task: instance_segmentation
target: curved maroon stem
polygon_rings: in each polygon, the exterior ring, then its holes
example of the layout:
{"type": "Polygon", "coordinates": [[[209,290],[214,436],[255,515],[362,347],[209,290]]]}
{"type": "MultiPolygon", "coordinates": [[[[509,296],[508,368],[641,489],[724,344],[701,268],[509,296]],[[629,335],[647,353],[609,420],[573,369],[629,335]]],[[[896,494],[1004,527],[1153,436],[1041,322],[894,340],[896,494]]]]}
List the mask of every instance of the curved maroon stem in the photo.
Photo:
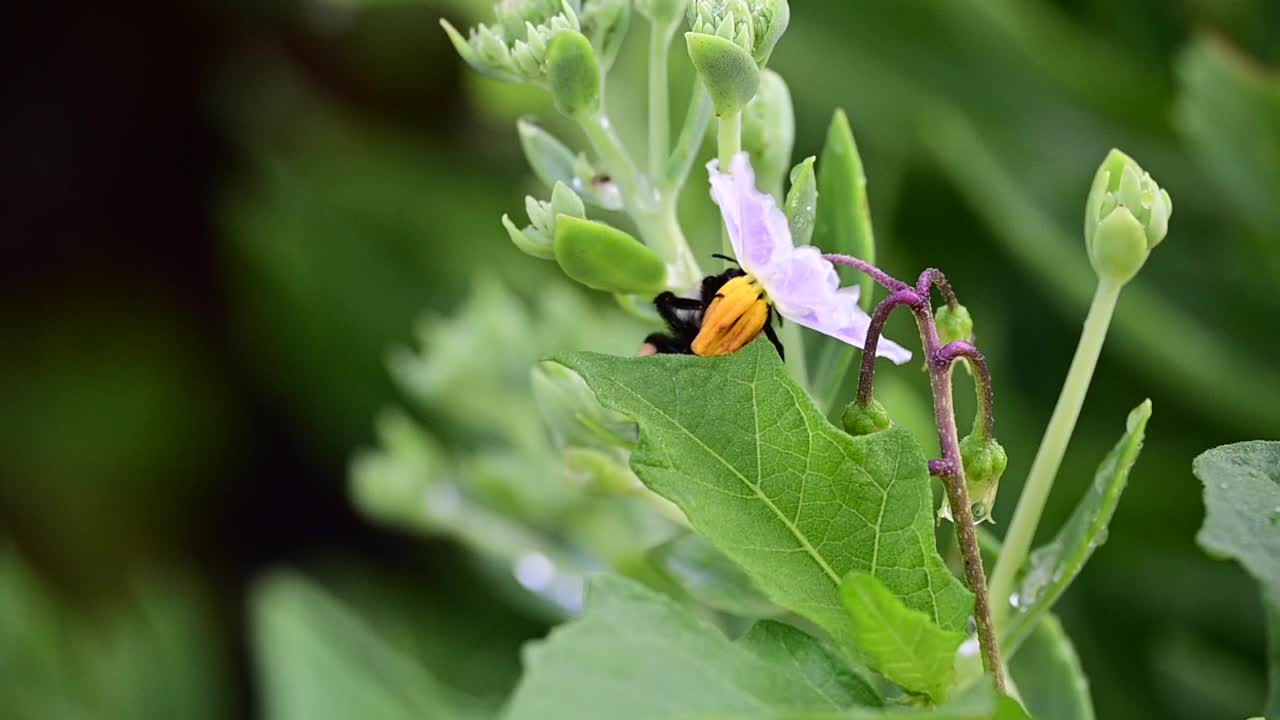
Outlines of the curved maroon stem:
{"type": "MultiPolygon", "coordinates": [[[[992,617],[987,585],[959,448],[958,434],[954,415],[950,360],[945,359],[929,302],[923,302],[913,308],[926,354],[935,411],[935,419],[946,472],[939,476],[946,490],[964,566],[967,583],[975,596],[975,619],[984,670],[992,675],[995,688],[1003,694],[1006,689],[999,649],[992,617]]],[[[943,464],[930,466],[943,469],[943,464]]]]}
{"type": "Polygon", "coordinates": [[[897,292],[910,289],[909,285],[889,275],[877,267],[858,258],[852,256],[837,254],[823,254],[824,258],[836,265],[851,267],[864,273],[891,292],[897,292]]]}
{"type": "Polygon", "coordinates": [[[974,433],[984,440],[989,439],[995,435],[994,394],[990,369],[985,357],[971,342],[957,341],[944,346],[939,352],[939,360],[948,368],[957,358],[966,358],[974,368],[975,380],[980,408],[974,424],[974,433]]]}
{"type": "Polygon", "coordinates": [[[857,402],[865,406],[874,398],[874,369],[878,344],[888,317],[897,307],[908,306],[915,316],[923,345],[931,384],[936,424],[943,458],[929,462],[929,472],[941,478],[945,487],[963,560],[967,584],[975,595],[974,613],[984,669],[992,675],[995,687],[1003,694],[1007,689],[992,617],[987,585],[962,462],[953,405],[951,364],[959,357],[969,358],[978,369],[979,384],[984,389],[983,411],[979,416],[988,429],[993,428],[990,375],[985,359],[972,343],[958,342],[942,347],[929,298],[931,287],[938,286],[950,305],[958,304],[954,291],[942,273],[934,268],[922,273],[916,288],[893,278],[872,265],[853,257],[838,255],[824,255],[830,262],[860,269],[893,293],[876,308],[868,327],[860,371],[857,402]]]}
{"type": "Polygon", "coordinates": [[[915,307],[924,302],[921,296],[903,284],[905,288],[895,292],[880,303],[872,316],[867,332],[861,362],[857,395],[857,402],[864,407],[870,404],[874,396],[874,376],[878,345],[888,318],[895,309],[902,306],[915,307]]]}
{"type": "Polygon", "coordinates": [[[954,307],[959,305],[957,296],[946,277],[939,269],[929,268],[920,275],[916,288],[917,293],[926,298],[930,297],[930,290],[931,286],[939,289],[948,305],[954,307]]]}

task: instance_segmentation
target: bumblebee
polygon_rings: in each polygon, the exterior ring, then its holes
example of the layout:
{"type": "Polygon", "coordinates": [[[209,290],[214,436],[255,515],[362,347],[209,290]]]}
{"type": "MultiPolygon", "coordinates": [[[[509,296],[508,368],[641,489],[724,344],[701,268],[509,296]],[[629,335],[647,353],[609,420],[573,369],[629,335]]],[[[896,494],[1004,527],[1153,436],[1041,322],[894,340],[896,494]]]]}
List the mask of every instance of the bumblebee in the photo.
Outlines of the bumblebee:
{"type": "Polygon", "coordinates": [[[657,354],[689,354],[705,357],[728,355],[740,349],[764,332],[781,357],[785,357],[783,347],[772,327],[774,315],[765,293],[758,283],[739,268],[734,267],[720,274],[706,277],[701,284],[699,298],[679,297],[669,291],[661,293],[653,300],[657,311],[670,329],[670,333],[655,333],[648,336],[639,354],[643,356],[657,354]]]}

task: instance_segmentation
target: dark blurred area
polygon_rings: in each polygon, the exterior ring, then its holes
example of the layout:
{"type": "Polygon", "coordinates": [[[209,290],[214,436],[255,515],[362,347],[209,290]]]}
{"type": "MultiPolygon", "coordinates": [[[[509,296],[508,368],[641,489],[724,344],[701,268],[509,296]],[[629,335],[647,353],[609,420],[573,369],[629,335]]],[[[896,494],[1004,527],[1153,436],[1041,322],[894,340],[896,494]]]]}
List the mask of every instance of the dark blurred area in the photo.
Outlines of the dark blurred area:
{"type": "MultiPolygon", "coordinates": [[[[314,570],[367,605],[394,596],[424,638],[465,607],[480,621],[506,623],[490,644],[504,679],[517,672],[515,648],[541,626],[473,597],[454,548],[382,531],[356,515],[347,496],[348,457],[372,440],[374,415],[397,399],[384,365],[388,347],[408,342],[422,313],[456,308],[482,273],[532,295],[551,273],[511,247],[498,222],[531,185],[513,130],[516,116],[554,113],[538,93],[491,84],[463,68],[436,22],[442,14],[463,25],[486,15],[483,1],[283,0],[274,2],[22,3],[4,24],[0,284],[0,542],[15,599],[0,601],[0,615],[30,628],[22,607],[46,606],[58,642],[80,647],[85,632],[110,650],[69,664],[108,692],[87,692],[94,717],[145,717],[122,688],[163,669],[176,675],[172,701],[195,717],[251,717],[258,706],[245,602],[254,578],[281,565],[314,570]]],[[[1108,146],[1124,147],[1170,190],[1176,206],[1171,233],[1122,305],[1047,519],[1048,533],[1066,516],[1132,407],[1149,395],[1156,405],[1147,445],[1104,546],[1060,609],[1080,651],[1101,718],[1240,718],[1259,705],[1264,688],[1260,606],[1250,581],[1236,567],[1205,558],[1193,543],[1203,510],[1189,461],[1202,450],[1229,441],[1280,436],[1276,281],[1280,281],[1280,5],[1272,0],[908,2],[793,3],[793,25],[773,60],[796,96],[799,158],[817,152],[832,109],[847,107],[867,159],[878,239],[891,270],[945,267],[973,311],[996,372],[1010,465],[998,520],[1006,521],[1067,367],[1092,284],[1077,227],[1089,181],[1108,146]]],[[[0,646],[0,671],[24,653],[0,646]]],[[[36,630],[0,642],[45,643],[36,630]]],[[[142,705],[163,717],[164,700],[146,696],[142,705]]],[[[45,717],[82,716],[50,707],[45,717]]],[[[618,123],[636,132],[639,115],[618,123]]]]}

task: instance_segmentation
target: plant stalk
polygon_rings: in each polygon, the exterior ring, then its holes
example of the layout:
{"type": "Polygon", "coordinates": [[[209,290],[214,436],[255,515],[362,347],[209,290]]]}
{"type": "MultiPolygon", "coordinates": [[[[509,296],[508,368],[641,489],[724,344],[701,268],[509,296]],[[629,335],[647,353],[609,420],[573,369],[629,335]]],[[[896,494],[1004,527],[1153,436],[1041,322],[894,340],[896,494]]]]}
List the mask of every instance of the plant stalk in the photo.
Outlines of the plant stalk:
{"type": "Polygon", "coordinates": [[[975,621],[984,670],[992,676],[996,691],[1006,693],[1006,686],[983,564],[960,454],[957,428],[954,415],[950,362],[941,352],[940,342],[927,299],[917,296],[917,302],[912,308],[915,314],[926,354],[943,463],[941,476],[951,509],[959,548],[961,552],[967,583],[975,596],[975,621]]]}
{"type": "Polygon", "coordinates": [[[669,70],[668,55],[676,24],[661,25],[655,22],[650,24],[649,76],[649,141],[648,145],[650,178],[655,182],[664,175],[669,151],[670,137],[669,70]]]}
{"type": "Polygon", "coordinates": [[[1086,319],[1080,340],[1057,404],[1050,419],[1004,540],[1003,550],[994,570],[991,589],[995,604],[995,619],[998,626],[1005,627],[1011,608],[1011,599],[1015,577],[1026,561],[1046,502],[1080,413],[1122,288],[1121,284],[1100,279],[1086,319]]]}

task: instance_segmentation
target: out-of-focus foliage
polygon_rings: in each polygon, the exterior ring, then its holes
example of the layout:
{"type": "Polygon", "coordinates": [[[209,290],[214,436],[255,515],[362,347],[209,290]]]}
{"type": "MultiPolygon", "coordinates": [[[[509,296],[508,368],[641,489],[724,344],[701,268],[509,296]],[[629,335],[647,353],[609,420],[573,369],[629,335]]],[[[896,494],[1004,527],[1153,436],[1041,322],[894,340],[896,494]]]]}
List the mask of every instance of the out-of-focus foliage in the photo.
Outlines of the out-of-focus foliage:
{"type": "MultiPolygon", "coordinates": [[[[1001,496],[1016,497],[1068,361],[1092,281],[1081,234],[1081,210],[1096,161],[1112,146],[1126,147],[1178,200],[1177,225],[1124,297],[1087,407],[1049,508],[1046,537],[1066,518],[1115,438],[1112,423],[1147,395],[1162,409],[1103,546],[1057,609],[1090,676],[1098,717],[1173,720],[1247,716],[1239,698],[1264,696],[1262,613],[1253,582],[1241,569],[1204,558],[1193,542],[1203,511],[1188,463],[1205,446],[1280,433],[1280,410],[1266,389],[1280,386],[1280,338],[1258,323],[1280,312],[1275,133],[1280,6],[1267,0],[1114,3],[1097,0],[861,1],[795,4],[790,30],[769,61],[788,81],[796,111],[796,159],[820,152],[832,108],[846,108],[864,158],[879,250],[887,268],[907,274],[929,265],[945,267],[972,313],[996,375],[1002,440],[1010,456],[1001,496]]],[[[279,4],[228,3],[190,25],[225,34],[206,86],[193,90],[234,152],[218,169],[223,187],[205,203],[218,220],[218,278],[235,311],[202,326],[153,321],[148,311],[67,303],[56,313],[17,307],[0,332],[0,395],[8,403],[0,446],[3,531],[32,543],[41,568],[91,577],[169,549],[174,527],[214,524],[232,538],[244,520],[243,507],[204,504],[207,491],[253,494],[228,467],[253,467],[236,445],[259,427],[235,424],[252,409],[278,416],[311,468],[303,492],[285,476],[252,478],[257,485],[288,487],[296,508],[345,502],[345,455],[374,436],[370,418],[397,400],[385,352],[408,343],[423,312],[449,315],[472,296],[476,278],[492,275],[538,317],[552,272],[513,249],[497,218],[520,210],[523,195],[548,196],[527,172],[513,122],[536,111],[561,138],[573,138],[543,95],[493,83],[464,70],[436,22],[441,13],[460,25],[489,15],[489,0],[340,2],[301,0],[279,4]],[[217,366],[202,331],[210,325],[224,333],[239,365],[217,366]]],[[[512,408],[511,433],[485,438],[457,425],[458,410],[421,402],[380,424],[439,454],[448,469],[497,467],[516,435],[556,455],[527,392],[527,374],[513,375],[493,403],[512,408]]],[[[608,101],[624,140],[640,148],[638,87],[644,70],[637,47],[622,47],[608,101]]],[[[879,395],[900,425],[929,437],[916,367],[886,368],[879,395]]],[[[707,197],[691,194],[682,201],[683,218],[703,264],[720,241],[707,197]]],[[[473,610],[463,604],[403,614],[398,634],[440,635],[473,610]]],[[[23,629],[40,625],[55,605],[60,627],[95,626],[86,610],[40,596],[22,607],[23,629]]],[[[637,326],[577,346],[628,353],[649,329],[637,326]]],[[[217,683],[165,717],[225,706],[231,691],[217,683]]],[[[516,345],[471,351],[478,368],[506,354],[538,356],[515,326],[516,345]]],[[[350,538],[324,527],[307,552],[337,552],[350,538]]],[[[464,580],[408,578],[444,597],[464,580]]],[[[184,666],[167,658],[137,674],[148,681],[184,666]]],[[[631,546],[608,524],[591,546],[631,546]]],[[[409,546],[428,555],[454,554],[454,548],[433,543],[409,546]]],[[[271,556],[234,559],[247,574],[271,556]]],[[[688,84],[688,65],[673,61],[677,83],[688,84]]],[[[231,651],[216,645],[201,651],[230,662],[231,651]]],[[[999,503],[995,520],[1006,524],[1013,504],[999,503]]],[[[92,687],[79,673],[62,688],[92,687]]],[[[204,560],[195,569],[213,573],[222,561],[204,560]]],[[[383,559],[362,545],[365,562],[383,559]]],[[[439,679],[442,663],[423,663],[439,679]]]]}
{"type": "Polygon", "coordinates": [[[14,720],[96,718],[104,720],[161,720],[177,717],[212,720],[226,716],[229,684],[224,660],[225,644],[211,632],[207,608],[189,586],[160,580],[142,583],[127,603],[86,615],[82,606],[69,603],[41,583],[11,548],[0,547],[0,716],[14,720]]]}

